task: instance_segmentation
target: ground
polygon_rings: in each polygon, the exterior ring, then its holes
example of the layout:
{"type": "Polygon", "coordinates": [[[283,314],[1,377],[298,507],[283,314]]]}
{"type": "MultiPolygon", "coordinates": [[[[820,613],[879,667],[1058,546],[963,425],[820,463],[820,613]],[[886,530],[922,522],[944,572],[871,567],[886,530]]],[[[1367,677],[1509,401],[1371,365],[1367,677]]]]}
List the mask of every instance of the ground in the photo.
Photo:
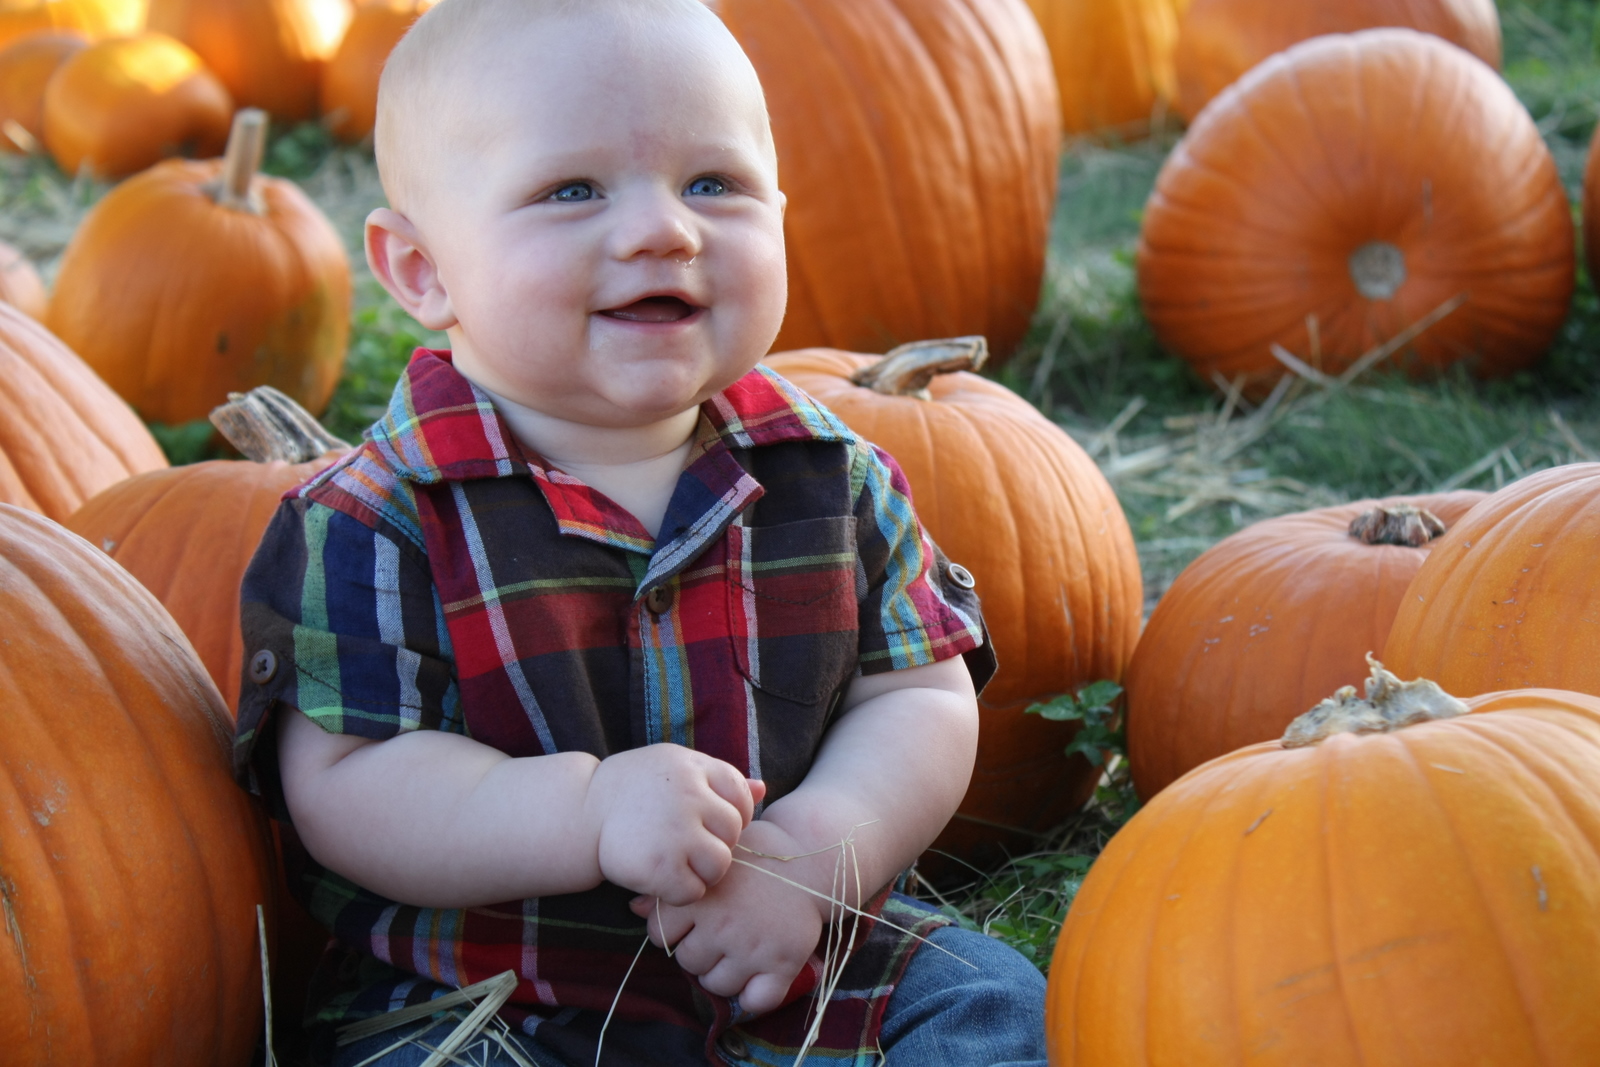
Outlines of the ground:
{"type": "MultiPolygon", "coordinates": [[[[1131,264],[1143,204],[1179,131],[1171,128],[1136,143],[1077,142],[1064,150],[1046,280],[1032,331],[1018,354],[995,376],[1032,401],[1093,452],[1118,494],[1137,538],[1149,608],[1186,563],[1218,539],[1264,516],[1365,497],[1466,487],[1491,489],[1534,469],[1600,456],[1600,299],[1582,267],[1570,317],[1553,350],[1537,368],[1506,381],[1482,383],[1460,375],[1420,385],[1374,371],[1339,393],[1302,389],[1263,421],[1160,350],[1137,305],[1131,264]]],[[[356,311],[347,371],[324,421],[352,441],[379,411],[413,346],[443,340],[416,327],[377,286],[361,262],[359,228],[367,211],[383,202],[369,150],[337,147],[314,123],[274,133],[265,168],[298,180],[344,235],[356,266],[356,311]]],[[[1505,43],[1505,76],[1535,118],[1557,162],[1578,217],[1585,154],[1600,108],[1600,9],[1590,0],[1500,0],[1505,43]]],[[[1016,944],[1042,967],[1079,881],[1128,808],[1125,795],[1108,787],[1097,805],[1062,829],[1043,850],[948,896],[951,910],[1016,944]]],[[[0,237],[24,249],[49,277],[73,227],[106,187],[66,178],[46,160],[0,158],[0,237]]],[[[214,449],[208,424],[153,428],[175,462],[204,458],[214,449]]]]}

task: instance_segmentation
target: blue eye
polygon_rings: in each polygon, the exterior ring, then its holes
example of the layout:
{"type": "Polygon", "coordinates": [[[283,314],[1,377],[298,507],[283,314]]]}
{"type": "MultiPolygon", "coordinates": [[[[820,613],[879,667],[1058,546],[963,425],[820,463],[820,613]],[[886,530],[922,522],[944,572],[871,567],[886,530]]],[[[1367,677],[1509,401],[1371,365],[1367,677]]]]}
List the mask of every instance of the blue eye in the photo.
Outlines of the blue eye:
{"type": "Polygon", "coordinates": [[[596,195],[592,186],[587,182],[578,181],[569,183],[555,190],[549,197],[552,201],[568,203],[584,202],[594,199],[596,195]]]}
{"type": "Polygon", "coordinates": [[[686,191],[689,196],[720,196],[726,193],[727,187],[721,179],[714,177],[700,177],[691,182],[686,191]]]}

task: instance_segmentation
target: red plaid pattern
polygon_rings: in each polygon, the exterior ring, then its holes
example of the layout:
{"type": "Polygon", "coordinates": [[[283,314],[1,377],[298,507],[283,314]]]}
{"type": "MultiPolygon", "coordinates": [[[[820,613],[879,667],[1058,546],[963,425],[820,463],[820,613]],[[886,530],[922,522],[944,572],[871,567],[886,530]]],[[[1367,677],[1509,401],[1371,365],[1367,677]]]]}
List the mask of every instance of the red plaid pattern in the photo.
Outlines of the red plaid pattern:
{"type": "MultiPolygon", "coordinates": [[[[238,772],[285,817],[266,729],[274,705],[294,706],[329,730],[382,739],[410,729],[453,729],[517,757],[583,749],[598,756],[665,740],[692,746],[765,780],[773,800],[800,782],[851,677],[967,654],[980,685],[993,670],[975,599],[943,579],[942,559],[917,523],[903,478],[892,462],[783,379],[760,367],[705,405],[689,463],[676,488],[658,540],[608,498],[521,449],[485,395],[453,369],[446,353],[418,351],[387,412],[358,451],[286,499],[245,579],[243,621],[248,648],[272,650],[284,665],[267,685],[246,684],[235,743],[238,772]]],[[[459,910],[419,909],[377,897],[297,853],[299,885],[350,955],[318,1011],[324,1022],[377,1013],[514,968],[524,980],[506,1013],[552,1046],[569,1046],[591,1021],[571,1014],[605,1013],[644,934],[621,887],[459,910]]],[[[879,922],[856,953],[828,1012],[819,1051],[871,1063],[878,1018],[917,941],[879,922]]],[[[620,1018],[685,1027],[705,1035],[706,1056],[733,1017],[728,1003],[707,995],[663,954],[648,951],[617,1005],[620,1018]]],[[[814,1005],[803,981],[793,1004],[742,1026],[761,1062],[778,1063],[800,1043],[814,1005]]],[[[925,914],[900,917],[926,929],[925,914]]]]}

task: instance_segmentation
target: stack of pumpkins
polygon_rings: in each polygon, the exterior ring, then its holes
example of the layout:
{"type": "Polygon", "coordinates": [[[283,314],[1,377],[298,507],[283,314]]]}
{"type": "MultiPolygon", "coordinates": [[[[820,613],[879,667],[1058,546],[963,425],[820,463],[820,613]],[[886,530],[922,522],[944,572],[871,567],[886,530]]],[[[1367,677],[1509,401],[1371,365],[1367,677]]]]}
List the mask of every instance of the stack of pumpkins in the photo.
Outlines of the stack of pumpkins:
{"type": "MultiPolygon", "coordinates": [[[[815,346],[842,336],[866,351],[937,332],[986,332],[1005,351],[1020,339],[1036,299],[1053,196],[1060,121],[1047,52],[1024,0],[722,0],[717,9],[751,54],[767,86],[790,191],[789,248],[798,297],[778,365],[899,457],[933,536],[978,582],[1003,667],[986,696],[980,771],[947,845],[977,858],[997,823],[1023,846],[1092,790],[1099,769],[1063,758],[1071,727],[1023,715],[1030,702],[1124,671],[1137,634],[1143,595],[1132,537],[1111,490],[1082,449],[1022,399],[973,373],[987,349],[977,340],[910,346],[888,361],[815,346]],[[827,89],[837,100],[830,120],[817,105],[816,67],[795,61],[799,33],[819,55],[852,57],[827,89]],[[841,200],[831,193],[836,167],[878,175],[876,193],[841,200]],[[992,188],[1017,190],[996,207],[992,188]]],[[[83,556],[115,560],[162,604],[95,587],[83,595],[166,649],[94,643],[68,633],[32,641],[33,658],[55,656],[53,641],[100,658],[160,659],[180,674],[151,701],[165,711],[185,706],[215,741],[226,734],[243,658],[236,627],[239,577],[279,497],[344,447],[321,435],[293,457],[169,467],[135,413],[61,340],[16,311],[0,308],[0,500],[49,515],[75,533],[0,507],[0,531],[10,522],[68,568],[83,556]]],[[[245,996],[254,969],[252,903],[266,904],[279,971],[274,999],[286,1007],[303,999],[306,966],[326,937],[283,893],[270,836],[227,781],[224,748],[194,756],[197,803],[244,817],[233,829],[170,816],[158,831],[139,823],[139,845],[159,855],[226,834],[233,843],[216,851],[234,875],[186,876],[198,886],[227,890],[219,901],[164,886],[165,906],[189,925],[201,915],[227,958],[197,960],[205,981],[158,962],[105,994],[147,1009],[135,1019],[56,990],[89,964],[60,945],[118,938],[127,952],[145,951],[116,908],[50,906],[84,863],[49,834],[124,833],[116,813],[88,803],[44,720],[51,707],[40,697],[0,702],[4,734],[30,715],[29,740],[0,751],[1,775],[24,799],[0,827],[8,878],[13,848],[66,857],[4,886],[10,927],[39,950],[20,971],[0,959],[0,991],[30,1011],[0,1014],[7,1056],[25,1064],[63,1058],[53,1035],[72,1027],[85,1043],[64,1056],[76,1062],[242,1063],[260,1011],[245,996]],[[81,1019],[103,1016],[119,1020],[103,1046],[81,1019]],[[189,1031],[190,1013],[218,1021],[219,1033],[189,1031]]],[[[242,304],[227,292],[282,292],[290,310],[348,298],[329,262],[327,226],[297,213],[294,189],[257,175],[262,119],[241,112],[224,161],[166,161],[114,188],[85,221],[63,260],[48,321],[149,417],[190,419],[204,401],[184,383],[141,394],[160,330],[189,330],[188,348],[256,362],[286,330],[207,317],[242,304]],[[160,296],[156,286],[194,252],[151,252],[160,240],[195,230],[224,210],[282,222],[247,258],[268,265],[254,280],[210,264],[204,276],[221,287],[160,296]],[[122,314],[148,354],[105,359],[86,328],[122,314]],[[158,225],[152,201],[172,194],[201,220],[158,225]],[[150,309],[163,301],[182,321],[156,322],[150,309]]],[[[104,773],[136,814],[166,802],[141,764],[104,773]]],[[[56,689],[75,715],[103,715],[104,693],[56,689]]],[[[58,595],[8,610],[47,617],[74,613],[58,595]]],[[[161,749],[168,726],[141,710],[135,723],[161,749]]],[[[151,923],[140,935],[183,943],[183,936],[151,923]]],[[[201,376],[193,361],[173,364],[176,376],[201,376]]],[[[0,558],[22,554],[0,535],[0,558]]],[[[62,671],[87,670],[61,654],[62,671]]]]}
{"type": "Polygon", "coordinates": [[[1217,544],[1183,572],[1153,613],[1127,673],[1127,726],[1134,781],[1148,804],[1115,836],[1086,879],[1060,937],[1050,976],[1051,1065],[1217,1063],[1583,1064],[1600,1062],[1600,1017],[1593,1012],[1600,933],[1600,576],[1600,464],[1582,463],[1540,472],[1499,491],[1369,501],[1261,522],[1217,544]]]}
{"type": "MultiPolygon", "coordinates": [[[[18,407],[35,408],[46,421],[27,440],[0,440],[0,467],[22,471],[33,493],[11,499],[62,519],[65,528],[0,503],[0,568],[22,551],[54,559],[64,575],[92,557],[100,575],[122,575],[116,591],[76,578],[84,608],[53,593],[7,609],[11,616],[115,619],[110,638],[70,633],[30,638],[29,656],[55,662],[57,645],[102,661],[161,661],[173,674],[150,672],[158,691],[127,716],[164,753],[172,708],[181,708],[211,746],[181,783],[210,822],[179,810],[154,830],[140,821],[138,849],[166,855],[169,833],[205,851],[216,834],[230,842],[215,853],[227,874],[179,871],[195,885],[164,887],[166,905],[189,929],[202,914],[227,958],[195,959],[189,972],[160,961],[103,993],[123,1004],[148,1005],[136,1020],[116,1013],[118,1049],[84,1046],[82,1061],[134,1049],[127,1062],[242,1063],[260,1006],[246,997],[255,965],[250,904],[266,904],[273,929],[276,1002],[298,1004],[326,935],[290,898],[274,868],[275,845],[242,793],[227,782],[228,709],[236,706],[242,651],[237,626],[240,576],[282,493],[336,458],[345,445],[315,432],[313,420],[278,398],[268,401],[288,429],[314,427],[293,455],[168,468],[138,419],[68,349],[26,316],[0,305],[0,358],[13,364],[0,381],[36,381],[18,407]],[[197,1036],[172,1024],[177,1010],[204,1014],[221,1029],[197,1036]],[[197,967],[210,967],[224,978],[199,981],[197,967]],[[58,489],[73,477],[84,489],[58,489]]],[[[981,862],[1001,858],[995,827],[1005,828],[1014,849],[1082,803],[1101,769],[1062,758],[1072,727],[1023,714],[1028,703],[1101,677],[1119,677],[1132,653],[1143,603],[1137,556],[1122,510],[1093,462],[1067,435],[1014,393],[969,371],[983,360],[981,338],[909,345],[883,358],[813,348],[770,357],[773,364],[898,456],[931,534],[970,573],[981,593],[1002,664],[983,705],[978,775],[942,846],[981,862]]],[[[60,843],[60,835],[125,834],[122,812],[83,794],[95,754],[70,767],[62,761],[79,747],[55,743],[48,715],[104,716],[106,696],[98,689],[46,688],[0,702],[5,736],[26,738],[0,752],[0,773],[24,799],[0,825],[0,854],[26,848],[59,857],[24,871],[30,880],[5,883],[8,917],[37,950],[30,970],[0,971],[0,993],[34,1005],[52,1025],[11,1034],[18,1063],[50,1062],[52,1029],[112,1010],[91,995],[62,992],[78,969],[65,942],[112,938],[124,952],[141,953],[142,940],[111,931],[125,916],[80,905],[56,910],[45,901],[88,894],[76,881],[103,875],[60,843]]],[[[121,764],[105,790],[142,821],[146,807],[169,803],[143,764],[121,764]]],[[[60,672],[88,670],[60,653],[60,672]]],[[[167,927],[151,926],[140,937],[167,937],[167,927]]]]}
{"type": "Polygon", "coordinates": [[[216,155],[225,141],[234,107],[259,107],[280,121],[297,122],[321,113],[330,129],[349,141],[371,134],[378,72],[391,47],[433,0],[367,0],[352,9],[351,0],[23,0],[0,13],[0,149],[29,152],[46,149],[68,175],[86,170],[103,178],[122,178],[173,154],[216,155]]]}

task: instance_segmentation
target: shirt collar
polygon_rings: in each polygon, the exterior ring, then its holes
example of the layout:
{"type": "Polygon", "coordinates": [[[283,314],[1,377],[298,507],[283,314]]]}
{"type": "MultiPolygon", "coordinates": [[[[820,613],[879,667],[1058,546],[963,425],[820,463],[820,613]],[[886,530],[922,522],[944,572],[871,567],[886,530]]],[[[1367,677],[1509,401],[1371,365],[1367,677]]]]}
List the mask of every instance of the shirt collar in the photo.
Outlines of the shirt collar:
{"type": "Polygon", "coordinates": [[[518,475],[531,476],[544,494],[563,532],[653,556],[650,572],[667,569],[685,553],[694,552],[765,491],[731,453],[736,450],[794,441],[849,441],[854,435],[829,411],[763,364],[705,402],[691,458],[669,505],[659,545],[631,514],[520,446],[488,396],[452,366],[450,351],[418,348],[406,368],[385,414],[367,433],[375,448],[399,478],[421,484],[518,475]]]}

